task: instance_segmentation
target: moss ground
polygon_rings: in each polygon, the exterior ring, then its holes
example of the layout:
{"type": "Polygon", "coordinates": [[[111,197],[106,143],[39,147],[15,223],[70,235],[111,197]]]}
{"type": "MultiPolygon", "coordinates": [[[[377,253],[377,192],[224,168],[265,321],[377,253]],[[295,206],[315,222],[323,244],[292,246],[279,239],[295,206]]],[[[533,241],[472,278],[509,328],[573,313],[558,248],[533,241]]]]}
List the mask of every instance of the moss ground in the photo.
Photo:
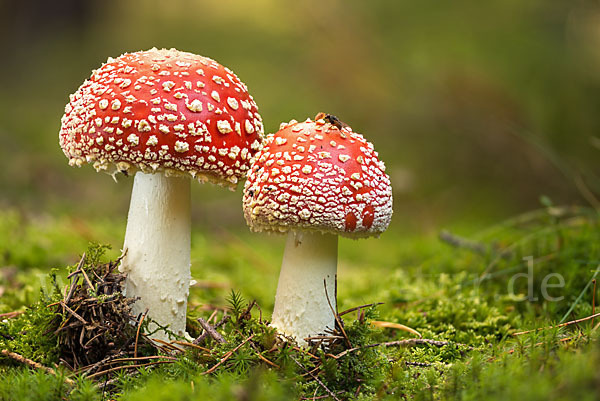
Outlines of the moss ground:
{"type": "MultiPolygon", "coordinates": [[[[596,212],[586,209],[549,206],[488,227],[466,227],[455,233],[444,233],[441,239],[434,236],[411,236],[398,232],[385,233],[379,240],[340,241],[339,310],[376,302],[384,303],[368,310],[364,318],[355,312],[343,316],[348,335],[355,344],[366,345],[415,338],[408,332],[372,325],[373,321],[400,323],[419,331],[424,338],[446,342],[400,346],[382,346],[361,349],[334,360],[319,354],[321,386],[293,362],[300,354],[283,350],[273,355],[274,367],[259,359],[255,347],[268,347],[271,333],[258,323],[259,312],[255,307],[251,319],[241,323],[235,319],[235,305],[243,310],[246,302],[230,300],[232,288],[244,300],[256,300],[267,320],[272,308],[284,238],[220,229],[196,228],[193,234],[193,275],[197,282],[190,294],[190,316],[208,318],[212,312],[205,305],[229,307],[234,318],[220,330],[230,342],[222,347],[211,343],[217,357],[205,359],[190,350],[175,363],[117,375],[110,392],[102,392],[97,383],[57,367],[58,376],[31,370],[0,356],[0,400],[48,400],[152,399],[173,400],[211,399],[266,400],[320,397],[328,398],[327,386],[339,399],[490,400],[524,399],[531,400],[597,400],[600,384],[597,318],[551,329],[559,324],[592,315],[594,282],[600,268],[600,219],[596,212]],[[245,338],[259,331],[252,345],[238,349],[214,374],[202,374],[245,338]],[[64,382],[66,374],[76,382],[72,385],[64,382]]],[[[54,290],[66,286],[67,266],[75,264],[90,241],[113,244],[104,259],[117,258],[124,222],[97,220],[83,222],[65,218],[25,216],[13,210],[0,213],[0,313],[25,310],[24,314],[0,323],[0,346],[54,368],[57,360],[54,337],[46,334],[44,324],[52,313],[45,305],[61,295],[54,290]]]]}

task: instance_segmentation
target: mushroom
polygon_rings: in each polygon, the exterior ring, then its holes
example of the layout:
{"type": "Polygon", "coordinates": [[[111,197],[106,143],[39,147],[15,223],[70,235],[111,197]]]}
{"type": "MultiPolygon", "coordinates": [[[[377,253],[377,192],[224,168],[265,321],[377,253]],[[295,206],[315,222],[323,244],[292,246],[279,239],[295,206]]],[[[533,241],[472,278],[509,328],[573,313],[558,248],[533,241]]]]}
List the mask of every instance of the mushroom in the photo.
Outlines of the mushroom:
{"type": "MultiPolygon", "coordinates": [[[[185,335],[185,321],[190,279],[190,177],[235,189],[239,179],[246,174],[252,157],[262,146],[263,125],[255,103],[245,86],[231,70],[208,58],[174,49],[155,49],[124,54],[117,58],[111,58],[91,75],[70,98],[70,102],[66,105],[59,136],[60,145],[71,166],[93,165],[96,170],[115,175],[120,172],[126,175],[135,174],[124,244],[124,256],[120,269],[127,274],[124,292],[127,296],[140,298],[133,306],[134,313],[139,314],[148,309],[151,318],[177,335],[185,335]]],[[[161,330],[153,337],[164,339],[169,336],[161,330]]]]}
{"type": "Polygon", "coordinates": [[[288,233],[271,323],[280,331],[295,338],[299,344],[307,346],[306,338],[334,329],[335,319],[332,309],[336,310],[336,289],[338,235],[353,238],[377,236],[388,228],[392,214],[392,191],[389,178],[371,143],[333,116],[320,113],[314,121],[308,120],[299,123],[294,120],[287,124],[283,124],[277,133],[268,136],[264,147],[257,155],[248,173],[243,199],[244,216],[251,230],[288,233]]]}

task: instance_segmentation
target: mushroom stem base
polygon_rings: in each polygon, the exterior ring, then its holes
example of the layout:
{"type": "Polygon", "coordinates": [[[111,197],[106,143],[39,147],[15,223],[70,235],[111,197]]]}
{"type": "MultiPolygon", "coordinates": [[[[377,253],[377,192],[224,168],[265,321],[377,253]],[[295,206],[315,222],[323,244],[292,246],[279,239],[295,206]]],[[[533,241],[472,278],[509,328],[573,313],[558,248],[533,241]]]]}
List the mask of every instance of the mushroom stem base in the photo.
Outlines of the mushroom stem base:
{"type": "Polygon", "coordinates": [[[336,305],[337,284],[336,280],[337,270],[337,255],[338,239],[336,235],[307,232],[296,233],[290,232],[287,239],[276,296],[272,321],[272,325],[284,334],[294,337],[301,346],[308,345],[304,338],[325,333],[325,329],[334,329],[335,319],[333,310],[337,312],[336,305]],[[328,302],[325,290],[329,298],[328,302]]]}
{"type": "MultiPolygon", "coordinates": [[[[127,273],[124,292],[127,297],[140,297],[133,305],[133,314],[137,315],[148,310],[148,316],[161,325],[169,325],[169,330],[178,335],[185,335],[186,313],[190,279],[190,235],[191,227],[190,182],[189,178],[179,177],[166,177],[162,174],[146,174],[138,171],[135,176],[123,249],[126,253],[119,270],[127,273]]],[[[167,334],[161,330],[154,334],[152,338],[167,339],[167,334]]],[[[149,324],[149,330],[153,331],[157,325],[149,324]]]]}

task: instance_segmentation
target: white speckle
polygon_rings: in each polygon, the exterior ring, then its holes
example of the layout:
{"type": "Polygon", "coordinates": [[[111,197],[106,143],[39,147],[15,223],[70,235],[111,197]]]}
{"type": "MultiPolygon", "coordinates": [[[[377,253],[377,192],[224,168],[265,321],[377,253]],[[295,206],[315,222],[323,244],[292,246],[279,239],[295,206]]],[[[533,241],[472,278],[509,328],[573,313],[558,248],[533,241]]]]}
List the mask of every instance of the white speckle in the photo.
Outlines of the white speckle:
{"type": "Polygon", "coordinates": [[[176,141],[175,144],[175,148],[174,148],[176,152],[180,152],[181,153],[185,152],[189,150],[189,144],[186,142],[180,141],[176,141]]]}
{"type": "Polygon", "coordinates": [[[113,100],[113,101],[111,106],[112,110],[119,110],[121,106],[121,104],[120,100],[117,99],[113,100]]]}
{"type": "Polygon", "coordinates": [[[287,141],[287,139],[282,137],[277,137],[276,136],[275,141],[277,145],[282,145],[286,143],[287,141]]]}
{"type": "Polygon", "coordinates": [[[169,134],[170,130],[169,131],[169,127],[163,124],[162,123],[159,127],[159,131],[160,131],[164,134],[169,134]]]}
{"type": "Polygon", "coordinates": [[[194,99],[191,103],[188,103],[186,100],[186,106],[190,111],[195,112],[201,112],[202,110],[202,104],[198,99],[194,99]]]}
{"type": "Polygon", "coordinates": [[[347,155],[343,154],[339,154],[338,156],[339,160],[343,163],[351,159],[351,157],[347,155]]]}
{"type": "Polygon", "coordinates": [[[162,83],[163,90],[167,92],[170,92],[171,90],[175,85],[176,84],[172,81],[166,81],[162,83]]]}
{"type": "Polygon", "coordinates": [[[108,100],[104,99],[101,99],[99,102],[99,108],[103,110],[107,108],[109,104],[108,100]]]}
{"type": "Polygon", "coordinates": [[[149,137],[146,143],[147,146],[153,146],[157,144],[158,142],[158,138],[154,135],[153,135],[149,137]]]}
{"type": "Polygon", "coordinates": [[[245,120],[245,127],[246,131],[248,134],[252,134],[254,131],[254,127],[250,121],[251,120],[245,120]]]}
{"type": "Polygon", "coordinates": [[[142,119],[143,120],[140,120],[137,127],[138,131],[143,132],[147,132],[151,130],[151,126],[150,125],[147,121],[142,119]]]}
{"type": "Polygon", "coordinates": [[[225,120],[220,120],[218,121],[217,122],[217,127],[220,133],[221,132],[222,134],[226,134],[233,131],[230,125],[229,121],[225,120]]]}
{"type": "Polygon", "coordinates": [[[306,219],[310,218],[311,214],[310,210],[309,210],[305,208],[298,213],[301,218],[306,219]]]}
{"type": "Polygon", "coordinates": [[[231,109],[236,110],[240,107],[239,106],[238,102],[235,98],[229,97],[228,96],[227,102],[231,109]]]}
{"type": "Polygon", "coordinates": [[[302,169],[302,172],[306,174],[310,174],[312,171],[312,166],[310,165],[304,165],[302,169]]]}
{"type": "Polygon", "coordinates": [[[123,89],[126,88],[131,84],[131,80],[129,79],[123,79],[122,83],[118,86],[123,89]]]}
{"type": "Polygon", "coordinates": [[[214,90],[211,92],[211,96],[215,101],[220,102],[220,96],[218,92],[214,90]]]}
{"type": "Polygon", "coordinates": [[[176,112],[177,110],[177,105],[172,103],[167,102],[164,106],[166,110],[172,111],[176,112]]]}
{"type": "MultiPolygon", "coordinates": [[[[130,134],[127,138],[128,142],[135,146],[139,144],[139,138],[138,136],[134,134],[130,134]]],[[[146,120],[141,120],[144,121],[146,120]]]]}

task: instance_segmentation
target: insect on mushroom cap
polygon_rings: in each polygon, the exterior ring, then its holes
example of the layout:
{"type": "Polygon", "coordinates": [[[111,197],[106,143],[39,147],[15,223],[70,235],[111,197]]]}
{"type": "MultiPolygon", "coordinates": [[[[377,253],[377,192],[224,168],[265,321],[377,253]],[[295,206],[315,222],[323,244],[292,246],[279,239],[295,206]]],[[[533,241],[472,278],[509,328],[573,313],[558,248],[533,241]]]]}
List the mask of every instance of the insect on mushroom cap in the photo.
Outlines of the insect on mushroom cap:
{"type": "Polygon", "coordinates": [[[72,165],[80,166],[89,162],[99,171],[104,170],[110,173],[121,171],[126,173],[138,170],[145,172],[163,172],[176,175],[188,174],[197,178],[232,187],[245,175],[253,156],[263,144],[263,124],[255,102],[246,87],[231,70],[208,58],[174,49],[155,49],[123,54],[115,59],[111,58],[91,75],[70,98],[70,102],[66,105],[59,135],[60,146],[72,165]]]}

